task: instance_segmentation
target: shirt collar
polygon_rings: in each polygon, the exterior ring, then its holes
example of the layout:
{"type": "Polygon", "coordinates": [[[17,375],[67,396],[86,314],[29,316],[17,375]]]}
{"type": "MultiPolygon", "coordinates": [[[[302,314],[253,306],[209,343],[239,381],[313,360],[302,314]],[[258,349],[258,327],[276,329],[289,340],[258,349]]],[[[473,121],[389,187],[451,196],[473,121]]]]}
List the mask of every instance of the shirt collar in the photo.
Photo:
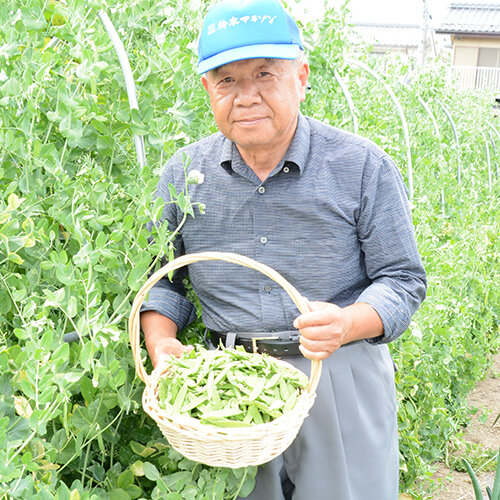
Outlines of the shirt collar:
{"type": "MultiPolygon", "coordinates": [[[[306,118],[299,112],[297,128],[290,145],[281,162],[281,168],[287,163],[292,163],[298,167],[300,174],[302,174],[305,168],[310,146],[310,127],[306,118]]],[[[241,157],[234,143],[228,139],[224,137],[221,150],[220,164],[228,173],[232,173],[233,169],[233,162],[237,163],[242,161],[241,157]]]]}
{"type": "Polygon", "coordinates": [[[301,175],[304,171],[309,153],[310,143],[310,127],[306,118],[299,112],[297,128],[291,143],[283,158],[285,163],[287,162],[295,164],[299,169],[301,175]]]}
{"type": "Polygon", "coordinates": [[[222,147],[221,149],[220,164],[228,173],[232,173],[232,161],[239,156],[239,154],[235,145],[235,144],[224,136],[223,137],[222,147]]]}

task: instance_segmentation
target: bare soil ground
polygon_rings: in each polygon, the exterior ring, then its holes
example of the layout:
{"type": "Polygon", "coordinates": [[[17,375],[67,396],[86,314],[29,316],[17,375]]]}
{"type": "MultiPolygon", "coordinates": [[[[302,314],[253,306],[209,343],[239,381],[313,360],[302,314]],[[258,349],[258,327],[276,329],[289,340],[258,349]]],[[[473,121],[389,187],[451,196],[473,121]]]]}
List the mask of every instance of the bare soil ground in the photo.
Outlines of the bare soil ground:
{"type": "MultiPolygon", "coordinates": [[[[484,380],[480,381],[468,397],[468,405],[472,411],[478,408],[464,434],[464,441],[496,452],[500,445],[500,420],[493,424],[500,411],[500,352],[495,355],[493,364],[484,380]]],[[[445,465],[440,463],[432,480],[442,482],[435,494],[436,500],[474,500],[475,496],[469,475],[465,472],[459,472],[452,470],[445,465]]],[[[494,472],[478,472],[476,474],[483,490],[484,499],[488,498],[484,487],[493,485],[494,472]]],[[[460,454],[458,455],[468,459],[467,455],[460,454]]]]}

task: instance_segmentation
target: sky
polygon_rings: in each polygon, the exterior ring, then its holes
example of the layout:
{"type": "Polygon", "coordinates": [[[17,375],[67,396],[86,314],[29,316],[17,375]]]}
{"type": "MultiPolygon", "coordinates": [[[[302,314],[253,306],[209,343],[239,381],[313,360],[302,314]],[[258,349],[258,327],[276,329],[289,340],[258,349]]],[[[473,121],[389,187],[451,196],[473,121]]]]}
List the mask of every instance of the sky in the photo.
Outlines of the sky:
{"type": "MultiPolygon", "coordinates": [[[[348,7],[351,14],[350,22],[396,23],[409,24],[420,24],[422,19],[423,7],[423,0],[350,0],[348,7]]],[[[294,0],[289,0],[288,3],[294,17],[304,15],[309,19],[320,16],[326,1],[329,6],[339,7],[345,0],[294,0]]],[[[427,0],[427,4],[429,12],[432,18],[432,25],[439,24],[445,15],[452,0],[427,0]]],[[[472,3],[485,3],[485,0],[467,0],[472,3]]],[[[488,3],[496,3],[500,4],[500,0],[488,0],[488,3]]]]}

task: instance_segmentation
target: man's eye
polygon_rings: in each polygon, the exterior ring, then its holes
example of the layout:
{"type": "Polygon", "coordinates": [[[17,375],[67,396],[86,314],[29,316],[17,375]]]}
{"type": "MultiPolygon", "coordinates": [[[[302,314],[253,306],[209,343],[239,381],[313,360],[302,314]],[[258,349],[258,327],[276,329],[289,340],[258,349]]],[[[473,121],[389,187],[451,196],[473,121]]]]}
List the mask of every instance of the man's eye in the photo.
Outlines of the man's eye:
{"type": "Polygon", "coordinates": [[[259,77],[263,78],[271,76],[270,72],[262,71],[259,73],[259,77]]]}
{"type": "Polygon", "coordinates": [[[219,82],[219,84],[224,84],[231,83],[233,81],[232,77],[226,77],[222,79],[219,82]]]}

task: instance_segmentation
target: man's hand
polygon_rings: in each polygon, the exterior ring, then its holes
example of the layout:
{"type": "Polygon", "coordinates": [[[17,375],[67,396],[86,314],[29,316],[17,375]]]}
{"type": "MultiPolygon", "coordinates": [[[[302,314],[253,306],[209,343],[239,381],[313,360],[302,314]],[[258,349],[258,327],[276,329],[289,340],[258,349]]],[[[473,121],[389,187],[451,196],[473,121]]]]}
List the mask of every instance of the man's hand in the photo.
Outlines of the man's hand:
{"type": "Polygon", "coordinates": [[[169,318],[154,311],[141,312],[140,319],[141,325],[144,332],[146,347],[155,368],[161,359],[169,355],[181,356],[183,352],[188,352],[192,350],[193,346],[185,346],[175,338],[178,330],[176,323],[169,318]]]}
{"type": "Polygon", "coordinates": [[[293,325],[300,330],[300,349],[304,356],[313,360],[322,360],[327,358],[341,346],[352,341],[376,337],[383,334],[383,325],[381,319],[373,308],[365,303],[355,303],[342,309],[333,303],[319,302],[309,302],[310,311],[296,318],[293,325]]]}
{"type": "Polygon", "coordinates": [[[155,343],[148,348],[148,351],[154,367],[159,363],[161,359],[166,357],[169,355],[173,355],[179,357],[185,352],[190,352],[193,348],[191,345],[185,346],[180,341],[175,338],[167,337],[160,337],[155,343]]]}
{"type": "Polygon", "coordinates": [[[333,304],[325,302],[310,302],[310,307],[311,311],[302,315],[295,319],[294,326],[300,330],[301,337],[300,340],[301,344],[299,348],[304,356],[310,359],[319,360],[326,359],[345,342],[348,326],[343,309],[333,304]]]}

